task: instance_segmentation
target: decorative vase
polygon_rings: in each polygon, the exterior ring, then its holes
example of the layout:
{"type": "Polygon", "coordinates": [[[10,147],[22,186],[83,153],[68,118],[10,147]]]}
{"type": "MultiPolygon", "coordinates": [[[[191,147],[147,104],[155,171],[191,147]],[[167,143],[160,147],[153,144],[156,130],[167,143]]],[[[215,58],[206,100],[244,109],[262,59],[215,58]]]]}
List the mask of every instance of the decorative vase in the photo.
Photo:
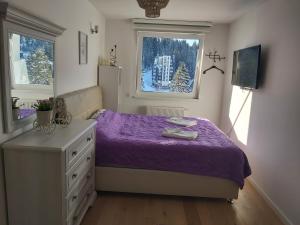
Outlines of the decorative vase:
{"type": "Polygon", "coordinates": [[[40,126],[46,126],[50,124],[51,123],[52,123],[53,114],[53,110],[48,110],[50,111],[36,111],[37,115],[37,122],[39,125],[40,126]]]}
{"type": "Polygon", "coordinates": [[[18,120],[19,118],[19,110],[20,112],[19,108],[13,108],[12,111],[13,120],[18,120]]]}

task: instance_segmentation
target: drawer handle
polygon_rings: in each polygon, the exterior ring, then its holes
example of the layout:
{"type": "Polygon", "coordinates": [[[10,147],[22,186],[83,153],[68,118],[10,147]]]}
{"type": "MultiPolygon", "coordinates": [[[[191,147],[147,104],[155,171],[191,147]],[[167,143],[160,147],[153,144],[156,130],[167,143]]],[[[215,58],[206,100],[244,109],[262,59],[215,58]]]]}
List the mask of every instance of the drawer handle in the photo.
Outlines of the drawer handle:
{"type": "Polygon", "coordinates": [[[87,142],[91,141],[91,137],[88,137],[87,140],[87,142]]]}
{"type": "Polygon", "coordinates": [[[78,218],[78,216],[73,216],[73,221],[76,221],[78,218]]]}
{"type": "Polygon", "coordinates": [[[72,175],[72,179],[73,179],[77,178],[77,174],[76,173],[72,175]]]}
{"type": "Polygon", "coordinates": [[[76,156],[77,155],[77,151],[73,151],[72,153],[72,157],[76,156]]]}
{"type": "Polygon", "coordinates": [[[92,178],[91,177],[91,173],[88,173],[86,177],[88,179],[92,178]]]}
{"type": "Polygon", "coordinates": [[[72,201],[74,201],[78,198],[77,197],[75,194],[72,198],[72,201]]]}
{"type": "Polygon", "coordinates": [[[85,159],[88,161],[92,160],[91,159],[91,157],[89,156],[85,159]]]}

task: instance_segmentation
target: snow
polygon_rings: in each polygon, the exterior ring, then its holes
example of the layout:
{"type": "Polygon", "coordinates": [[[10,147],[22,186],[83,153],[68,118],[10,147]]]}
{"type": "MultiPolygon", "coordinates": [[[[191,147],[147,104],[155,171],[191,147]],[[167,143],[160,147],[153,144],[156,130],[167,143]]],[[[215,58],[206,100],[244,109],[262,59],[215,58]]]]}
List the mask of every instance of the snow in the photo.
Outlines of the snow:
{"type": "Polygon", "coordinates": [[[143,85],[141,87],[142,91],[147,92],[156,92],[156,88],[152,87],[152,70],[147,70],[142,73],[142,79],[143,83],[142,83],[143,85]]]}
{"type": "Polygon", "coordinates": [[[141,91],[146,92],[162,92],[160,93],[165,92],[165,93],[172,92],[168,89],[159,89],[152,86],[152,71],[151,69],[149,70],[143,71],[142,74],[142,82],[143,80],[141,87],[141,91]]]}
{"type": "MultiPolygon", "coordinates": [[[[168,93],[173,92],[168,88],[167,90],[166,88],[162,89],[156,88],[152,86],[152,71],[151,69],[142,72],[142,76],[141,81],[142,79],[141,86],[141,91],[144,92],[155,92],[164,93],[168,93]]],[[[189,83],[192,88],[193,86],[193,80],[190,80],[189,83]]],[[[193,91],[191,90],[190,90],[189,93],[193,91]]]]}

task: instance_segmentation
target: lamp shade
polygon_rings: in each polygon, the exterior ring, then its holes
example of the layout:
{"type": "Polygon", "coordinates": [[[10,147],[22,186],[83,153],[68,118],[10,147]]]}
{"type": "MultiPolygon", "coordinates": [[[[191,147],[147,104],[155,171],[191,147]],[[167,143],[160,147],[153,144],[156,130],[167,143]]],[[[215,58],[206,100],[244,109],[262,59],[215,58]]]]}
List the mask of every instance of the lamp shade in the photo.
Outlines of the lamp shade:
{"type": "Polygon", "coordinates": [[[160,11],[161,9],[166,7],[169,1],[170,0],[137,0],[138,3],[141,8],[145,9],[145,16],[151,18],[156,18],[160,16],[160,11]]]}

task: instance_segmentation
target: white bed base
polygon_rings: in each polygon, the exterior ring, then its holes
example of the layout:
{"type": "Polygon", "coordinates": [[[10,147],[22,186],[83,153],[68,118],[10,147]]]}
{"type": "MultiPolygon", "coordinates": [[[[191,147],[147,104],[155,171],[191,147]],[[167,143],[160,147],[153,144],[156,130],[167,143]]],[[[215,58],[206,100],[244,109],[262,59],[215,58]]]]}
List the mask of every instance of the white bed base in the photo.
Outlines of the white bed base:
{"type": "Polygon", "coordinates": [[[214,198],[237,199],[239,188],[235,183],[229,180],[219,178],[204,176],[193,175],[182,173],[165,171],[134,169],[123,168],[103,167],[96,167],[96,190],[101,191],[109,191],[120,192],[137,193],[158,194],[167,195],[186,196],[209,197],[214,198]]]}
{"type": "MultiPolygon", "coordinates": [[[[239,187],[235,182],[225,179],[213,177],[193,175],[175,172],[150,170],[121,168],[105,167],[96,167],[96,191],[110,191],[136,193],[157,194],[170,195],[187,196],[206,197],[215,198],[234,199],[238,198],[239,187]]],[[[96,86],[59,96],[64,98],[67,105],[67,110],[72,113],[73,118],[78,118],[87,119],[90,114],[94,111],[102,108],[102,99],[100,87],[96,86]]]]}

